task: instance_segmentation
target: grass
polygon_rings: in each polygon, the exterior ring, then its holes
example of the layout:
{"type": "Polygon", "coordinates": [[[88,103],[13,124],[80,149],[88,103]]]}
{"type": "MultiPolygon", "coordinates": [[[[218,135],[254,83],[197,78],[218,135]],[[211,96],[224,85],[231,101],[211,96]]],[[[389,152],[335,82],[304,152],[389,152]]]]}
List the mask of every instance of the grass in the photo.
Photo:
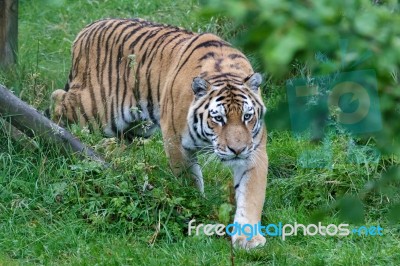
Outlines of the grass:
{"type": "MultiPolygon", "coordinates": [[[[124,143],[89,133],[73,125],[70,130],[112,162],[118,168],[103,170],[99,165],[67,155],[58,147],[47,144],[39,137],[34,139],[38,148],[27,148],[27,143],[12,140],[7,127],[1,122],[0,137],[0,265],[161,265],[230,265],[232,251],[227,237],[187,236],[187,222],[193,218],[202,223],[217,223],[232,219],[223,211],[229,208],[232,195],[230,171],[218,163],[202,157],[207,198],[200,197],[189,181],[176,178],[170,173],[159,134],[148,140],[136,140],[132,143],[124,143]]],[[[345,134],[332,136],[329,146],[314,144],[294,138],[288,131],[271,130],[269,134],[268,152],[270,159],[269,182],[262,223],[312,223],[318,221],[328,224],[337,224],[350,221],[350,228],[361,225],[382,225],[385,234],[379,237],[350,235],[346,237],[294,236],[284,241],[277,237],[268,237],[266,247],[247,252],[242,250],[234,250],[235,264],[242,265],[398,265],[400,261],[400,230],[398,223],[388,220],[387,214],[392,203],[399,203],[398,183],[380,186],[386,170],[399,163],[398,157],[382,157],[377,163],[369,159],[350,144],[356,142],[362,148],[373,147],[373,141],[366,144],[345,134]],[[319,158],[331,158],[328,167],[306,169],[300,155],[312,148],[319,158]],[[361,159],[362,163],[349,163],[348,156],[361,159]]],[[[139,17],[180,26],[196,31],[210,31],[229,39],[234,33],[228,20],[216,19],[205,21],[196,16],[199,6],[196,1],[63,1],[20,1],[19,28],[19,61],[16,69],[0,74],[0,81],[26,101],[40,110],[47,108],[51,92],[65,84],[70,64],[70,46],[75,36],[83,26],[94,20],[106,17],[139,17]]],[[[272,113],[283,97],[279,86],[272,84],[266,103],[272,113]]]]}

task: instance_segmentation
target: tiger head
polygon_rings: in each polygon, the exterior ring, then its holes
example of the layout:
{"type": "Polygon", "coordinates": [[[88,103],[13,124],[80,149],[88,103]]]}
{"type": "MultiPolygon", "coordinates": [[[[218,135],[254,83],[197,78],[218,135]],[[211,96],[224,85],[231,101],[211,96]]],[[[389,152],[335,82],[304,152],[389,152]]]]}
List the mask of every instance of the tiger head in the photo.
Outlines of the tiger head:
{"type": "Polygon", "coordinates": [[[188,116],[190,129],[192,137],[197,139],[205,143],[211,143],[213,151],[222,161],[227,162],[243,161],[249,158],[254,150],[258,147],[261,138],[263,126],[263,119],[266,109],[258,92],[262,79],[260,73],[256,73],[243,80],[243,84],[239,85],[236,82],[232,84],[226,83],[222,86],[217,87],[210,84],[204,79],[199,77],[193,78],[192,87],[195,98],[188,116]]]}

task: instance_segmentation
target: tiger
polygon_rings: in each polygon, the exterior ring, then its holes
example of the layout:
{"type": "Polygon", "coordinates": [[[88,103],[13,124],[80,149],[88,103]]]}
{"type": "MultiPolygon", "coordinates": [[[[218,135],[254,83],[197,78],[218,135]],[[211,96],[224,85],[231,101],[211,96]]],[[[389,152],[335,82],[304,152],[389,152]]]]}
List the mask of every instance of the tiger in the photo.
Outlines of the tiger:
{"type": "MultiPolygon", "coordinates": [[[[241,225],[260,223],[265,198],[268,168],[267,143],[267,132],[264,120],[266,110],[261,93],[262,74],[255,72],[246,56],[227,42],[212,33],[196,33],[177,27],[138,19],[102,19],[86,26],[77,36],[72,46],[72,64],[67,82],[64,89],[55,90],[51,95],[52,106],[51,111],[52,120],[60,124],[73,123],[99,129],[107,136],[149,137],[157,128],[161,129],[164,147],[173,174],[178,176],[185,172],[193,178],[199,191],[204,195],[204,182],[201,168],[197,158],[199,151],[208,150],[233,170],[236,209],[233,221],[241,225]]],[[[242,234],[232,236],[231,240],[236,247],[248,249],[264,245],[266,240],[263,234],[258,233],[250,239],[242,234]]]]}

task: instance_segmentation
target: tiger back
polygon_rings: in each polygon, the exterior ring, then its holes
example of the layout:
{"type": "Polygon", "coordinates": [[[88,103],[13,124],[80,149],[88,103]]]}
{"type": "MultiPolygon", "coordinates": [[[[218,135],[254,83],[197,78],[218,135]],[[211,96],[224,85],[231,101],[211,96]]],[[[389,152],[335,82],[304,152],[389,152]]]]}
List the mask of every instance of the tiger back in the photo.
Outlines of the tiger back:
{"type": "MultiPolygon", "coordinates": [[[[189,170],[199,189],[203,193],[204,187],[201,169],[197,161],[197,151],[204,148],[212,150],[220,160],[233,167],[237,206],[235,220],[239,223],[256,223],[260,221],[265,195],[268,161],[266,151],[266,131],[263,121],[265,109],[259,88],[262,80],[260,74],[254,72],[248,60],[242,53],[214,34],[207,33],[197,34],[177,27],[154,23],[139,19],[105,19],[90,24],[79,33],[72,47],[72,65],[68,80],[64,90],[57,90],[52,93],[52,119],[60,123],[71,122],[103,131],[106,136],[149,136],[156,128],[161,127],[166,153],[173,171],[176,175],[189,170]]],[[[258,233],[250,240],[240,236],[233,236],[232,241],[240,247],[251,248],[265,243],[265,238],[258,233]]]]}

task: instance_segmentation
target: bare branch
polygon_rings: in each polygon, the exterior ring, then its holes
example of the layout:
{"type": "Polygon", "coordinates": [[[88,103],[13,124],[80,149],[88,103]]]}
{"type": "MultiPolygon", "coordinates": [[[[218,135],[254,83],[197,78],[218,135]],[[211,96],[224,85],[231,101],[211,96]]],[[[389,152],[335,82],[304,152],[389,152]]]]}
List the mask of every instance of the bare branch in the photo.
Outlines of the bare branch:
{"type": "Polygon", "coordinates": [[[88,157],[106,166],[107,165],[102,157],[97,154],[93,150],[82,143],[74,136],[70,132],[54,123],[35,109],[24,102],[17,97],[2,85],[0,85],[0,117],[6,117],[14,127],[29,136],[40,136],[52,143],[60,144],[84,157],[88,157]]]}

